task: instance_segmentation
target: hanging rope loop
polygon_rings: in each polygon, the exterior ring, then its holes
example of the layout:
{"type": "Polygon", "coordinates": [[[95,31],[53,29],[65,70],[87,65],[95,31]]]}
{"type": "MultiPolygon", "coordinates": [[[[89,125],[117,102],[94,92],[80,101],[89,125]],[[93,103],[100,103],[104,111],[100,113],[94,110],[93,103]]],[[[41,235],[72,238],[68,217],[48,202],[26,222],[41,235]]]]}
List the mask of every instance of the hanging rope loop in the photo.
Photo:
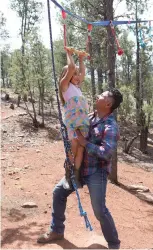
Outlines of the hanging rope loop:
{"type": "Polygon", "coordinates": [[[110,25],[112,33],[114,37],[117,47],[118,51],[118,55],[121,56],[124,52],[122,48],[121,48],[118,40],[116,34],[114,26],[112,22],[113,21],[110,21],[110,25]]]}
{"type": "MultiPolygon", "coordinates": [[[[63,140],[66,157],[66,160],[64,164],[66,168],[67,164],[69,169],[70,169],[71,177],[72,184],[77,196],[79,211],[80,211],[80,215],[84,217],[86,228],[91,230],[91,231],[93,230],[87,216],[86,212],[84,212],[82,206],[77,186],[75,182],[75,178],[74,173],[73,166],[69,158],[69,153],[71,153],[72,155],[70,140],[69,142],[67,130],[66,126],[63,121],[60,103],[58,95],[58,90],[56,78],[55,67],[54,52],[53,45],[52,28],[51,21],[50,4],[50,0],[47,0],[48,18],[49,28],[50,40],[50,44],[52,59],[52,67],[53,71],[54,81],[55,88],[57,101],[58,107],[59,119],[61,127],[61,132],[63,140]]],[[[63,13],[63,17],[66,18],[64,12],[63,13]]]]}

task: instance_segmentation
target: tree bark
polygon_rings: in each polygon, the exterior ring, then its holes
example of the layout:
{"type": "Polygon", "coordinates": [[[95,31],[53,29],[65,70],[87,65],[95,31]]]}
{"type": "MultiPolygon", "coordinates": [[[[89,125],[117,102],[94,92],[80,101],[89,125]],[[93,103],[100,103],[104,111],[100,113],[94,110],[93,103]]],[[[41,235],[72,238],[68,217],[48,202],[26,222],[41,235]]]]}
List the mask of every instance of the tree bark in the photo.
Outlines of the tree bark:
{"type": "Polygon", "coordinates": [[[145,154],[147,154],[147,146],[148,132],[148,126],[146,126],[142,128],[140,134],[140,151],[145,154]]]}
{"type": "Polygon", "coordinates": [[[4,67],[3,54],[1,51],[1,73],[2,83],[2,87],[5,88],[5,80],[4,67]]]}
{"type": "Polygon", "coordinates": [[[93,63],[92,54],[92,44],[90,40],[89,43],[89,47],[90,61],[90,66],[91,78],[92,92],[93,106],[94,109],[94,105],[96,97],[96,93],[95,80],[95,71],[93,63]]]}
{"type": "Polygon", "coordinates": [[[132,83],[131,82],[131,66],[130,68],[131,64],[131,61],[129,57],[128,56],[128,60],[127,64],[128,62],[127,69],[128,73],[127,71],[128,84],[132,83]]]}
{"type": "Polygon", "coordinates": [[[42,121],[41,126],[44,127],[44,96],[42,95],[41,99],[41,103],[42,117],[42,121]]]}
{"type": "Polygon", "coordinates": [[[35,107],[34,103],[33,99],[34,100],[30,87],[30,84],[28,84],[29,96],[30,94],[32,109],[33,107],[33,115],[31,114],[28,108],[28,104],[27,106],[26,101],[25,103],[28,113],[30,116],[32,118],[34,127],[38,128],[39,124],[37,120],[37,116],[35,107]]]}
{"type": "Polygon", "coordinates": [[[42,121],[41,126],[44,127],[44,82],[42,79],[41,93],[41,107],[42,117],[42,121]]]}
{"type": "Polygon", "coordinates": [[[118,183],[117,168],[117,151],[118,150],[114,151],[112,158],[112,167],[110,175],[109,173],[109,178],[111,182],[117,184],[118,183]]]}
{"type": "Polygon", "coordinates": [[[143,110],[141,110],[140,117],[141,128],[140,133],[140,151],[145,154],[147,153],[147,147],[148,131],[148,127],[146,123],[146,116],[143,110]]]}
{"type": "Polygon", "coordinates": [[[21,96],[22,95],[18,94],[17,101],[17,107],[19,107],[20,106],[21,96]]]}
{"type": "MultiPolygon", "coordinates": [[[[140,126],[140,112],[141,108],[140,97],[140,48],[138,36],[138,25],[136,22],[136,42],[137,46],[136,57],[136,89],[135,93],[136,99],[136,120],[137,126],[140,126]]],[[[137,19],[137,6],[136,8],[136,21],[137,19]]]]}
{"type": "MultiPolygon", "coordinates": [[[[107,49],[107,57],[108,75],[108,85],[110,88],[114,88],[115,86],[115,63],[116,59],[115,48],[115,43],[114,38],[112,35],[111,27],[108,24],[107,29],[107,42],[108,40],[107,49]]],[[[112,169],[111,173],[109,177],[112,182],[114,183],[118,183],[117,174],[117,149],[116,149],[113,155],[112,160],[112,169]]],[[[104,20],[113,20],[113,0],[106,0],[104,1],[104,5],[105,15],[104,20]]],[[[116,117],[116,113],[115,111],[115,115],[116,117]]]]}
{"type": "Polygon", "coordinates": [[[97,69],[98,81],[98,94],[101,94],[103,91],[102,84],[103,86],[103,78],[102,69],[100,65],[97,69]]]}
{"type": "Polygon", "coordinates": [[[97,73],[98,77],[98,94],[101,94],[103,91],[103,87],[102,89],[103,83],[103,75],[102,66],[101,53],[101,49],[100,44],[97,44],[96,47],[99,60],[98,61],[97,73]]]}
{"type": "Polygon", "coordinates": [[[38,78],[38,82],[39,96],[39,102],[38,111],[38,115],[41,115],[41,88],[39,79],[38,78]]]}
{"type": "Polygon", "coordinates": [[[38,115],[41,115],[41,99],[39,95],[39,102],[38,106],[39,104],[38,109],[38,115]]]}
{"type": "Polygon", "coordinates": [[[129,151],[132,145],[135,140],[139,135],[139,132],[138,134],[131,138],[131,140],[128,140],[128,138],[125,142],[125,144],[123,152],[129,154],[129,151]]]}

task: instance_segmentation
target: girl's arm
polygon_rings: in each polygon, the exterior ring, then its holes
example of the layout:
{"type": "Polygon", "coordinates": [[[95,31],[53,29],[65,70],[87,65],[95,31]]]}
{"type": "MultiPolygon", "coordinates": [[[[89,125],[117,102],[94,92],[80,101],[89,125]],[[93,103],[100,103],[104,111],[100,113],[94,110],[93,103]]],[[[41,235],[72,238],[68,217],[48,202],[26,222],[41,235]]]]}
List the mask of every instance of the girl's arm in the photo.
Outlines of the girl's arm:
{"type": "Polygon", "coordinates": [[[68,67],[66,73],[63,77],[60,82],[61,91],[64,92],[68,89],[69,85],[69,83],[75,71],[75,64],[73,59],[72,54],[67,48],[65,48],[67,52],[67,61],[68,67]]]}
{"type": "Polygon", "coordinates": [[[79,85],[81,85],[81,84],[84,80],[85,74],[85,66],[83,60],[84,56],[82,55],[80,55],[79,58],[79,65],[80,79],[80,84],[79,85]]]}

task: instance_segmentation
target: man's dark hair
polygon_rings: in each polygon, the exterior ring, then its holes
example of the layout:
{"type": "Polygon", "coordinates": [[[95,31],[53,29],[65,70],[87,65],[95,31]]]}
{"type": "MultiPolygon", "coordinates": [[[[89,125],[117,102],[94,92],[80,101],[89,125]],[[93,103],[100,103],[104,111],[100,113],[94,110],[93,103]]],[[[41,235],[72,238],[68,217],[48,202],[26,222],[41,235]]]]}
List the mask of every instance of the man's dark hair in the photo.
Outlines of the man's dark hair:
{"type": "Polygon", "coordinates": [[[113,89],[109,89],[109,93],[110,91],[112,98],[113,96],[114,101],[112,106],[111,109],[112,112],[120,106],[120,105],[123,101],[123,97],[119,90],[115,88],[111,88],[113,89]]]}

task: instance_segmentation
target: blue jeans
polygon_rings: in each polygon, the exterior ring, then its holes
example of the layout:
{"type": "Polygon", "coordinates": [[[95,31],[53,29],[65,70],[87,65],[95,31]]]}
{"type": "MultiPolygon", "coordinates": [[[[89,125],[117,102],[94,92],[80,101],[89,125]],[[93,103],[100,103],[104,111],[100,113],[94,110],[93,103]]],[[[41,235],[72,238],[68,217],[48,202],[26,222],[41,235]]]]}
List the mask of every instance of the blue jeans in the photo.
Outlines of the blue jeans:
{"type": "MultiPolygon", "coordinates": [[[[119,248],[120,244],[120,240],[118,238],[118,234],[112,217],[109,211],[106,206],[105,201],[106,192],[107,180],[107,173],[105,169],[99,168],[94,174],[87,176],[84,177],[84,182],[87,186],[89,190],[92,205],[94,213],[97,219],[100,223],[103,234],[105,238],[108,243],[108,247],[113,249],[118,248],[119,248]]],[[[64,233],[65,226],[64,225],[65,217],[65,213],[67,198],[74,190],[67,190],[63,188],[64,177],[55,187],[53,191],[53,209],[52,213],[51,230],[60,234],[64,233]]]]}

